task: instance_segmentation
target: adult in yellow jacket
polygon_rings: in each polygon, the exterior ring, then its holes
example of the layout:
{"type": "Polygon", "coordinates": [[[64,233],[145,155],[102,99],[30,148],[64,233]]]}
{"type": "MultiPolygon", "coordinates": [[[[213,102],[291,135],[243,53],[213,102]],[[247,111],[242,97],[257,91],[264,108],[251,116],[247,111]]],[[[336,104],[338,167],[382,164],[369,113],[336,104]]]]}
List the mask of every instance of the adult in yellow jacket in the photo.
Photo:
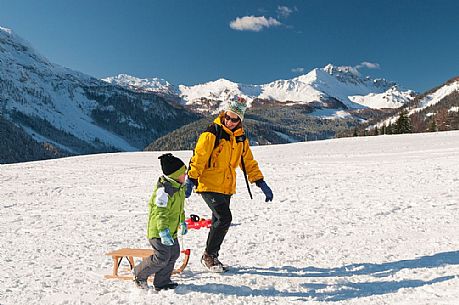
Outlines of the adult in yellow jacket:
{"type": "Polygon", "coordinates": [[[200,135],[190,162],[188,172],[186,198],[190,196],[194,187],[200,193],[212,212],[212,226],[209,232],[205,251],[201,260],[202,264],[209,270],[213,272],[223,272],[228,269],[218,259],[220,247],[229,228],[232,220],[230,208],[231,195],[236,194],[236,167],[241,167],[247,175],[249,181],[260,187],[266,197],[266,202],[273,200],[273,193],[265,181],[257,162],[254,158],[242,125],[246,108],[246,99],[236,96],[205,131],[200,135]]]}

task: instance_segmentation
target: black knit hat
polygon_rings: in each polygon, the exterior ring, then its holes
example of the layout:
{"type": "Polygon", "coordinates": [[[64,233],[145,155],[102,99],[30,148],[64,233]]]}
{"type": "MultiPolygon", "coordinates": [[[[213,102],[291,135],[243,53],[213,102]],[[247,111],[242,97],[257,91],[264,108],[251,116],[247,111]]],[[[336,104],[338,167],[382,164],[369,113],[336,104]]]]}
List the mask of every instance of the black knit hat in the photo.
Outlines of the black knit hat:
{"type": "Polygon", "coordinates": [[[157,158],[160,159],[161,167],[164,174],[168,176],[169,175],[177,171],[185,165],[183,161],[178,158],[174,156],[170,153],[166,153],[157,158]]]}

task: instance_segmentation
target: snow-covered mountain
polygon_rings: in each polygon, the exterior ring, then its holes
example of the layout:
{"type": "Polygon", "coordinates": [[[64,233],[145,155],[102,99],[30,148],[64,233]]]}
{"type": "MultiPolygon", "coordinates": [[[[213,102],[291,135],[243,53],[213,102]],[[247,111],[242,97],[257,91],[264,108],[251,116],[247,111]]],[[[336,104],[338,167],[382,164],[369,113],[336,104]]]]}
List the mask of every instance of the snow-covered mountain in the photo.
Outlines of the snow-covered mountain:
{"type": "Polygon", "coordinates": [[[350,67],[339,67],[328,65],[323,68],[317,68],[304,75],[288,80],[277,80],[267,84],[257,85],[242,84],[222,79],[192,86],[180,85],[176,87],[170,85],[166,86],[159,86],[154,82],[150,88],[144,80],[131,77],[123,76],[107,79],[107,81],[131,88],[135,86],[137,90],[164,90],[170,93],[169,87],[178,88],[178,94],[184,104],[190,106],[194,111],[203,112],[216,112],[224,107],[228,100],[237,95],[246,97],[250,107],[254,101],[259,100],[280,103],[287,105],[312,104],[326,108],[330,108],[329,102],[333,100],[332,107],[338,108],[336,102],[344,109],[351,109],[372,108],[376,109],[387,108],[396,108],[400,107],[414,98],[414,92],[410,90],[402,90],[397,84],[381,79],[373,79],[369,77],[361,77],[356,70],[350,67]],[[129,82],[124,81],[127,77],[129,82]]]}
{"type": "MultiPolygon", "coordinates": [[[[425,131],[429,124],[429,122],[435,115],[443,115],[442,120],[453,120],[450,122],[442,122],[448,125],[455,124],[446,130],[459,128],[457,125],[456,118],[457,114],[449,118],[447,114],[459,112],[459,77],[450,80],[440,86],[420,95],[400,110],[405,112],[410,117],[416,116],[415,123],[422,126],[418,127],[414,126],[417,130],[414,131],[418,132],[425,131]]],[[[380,128],[384,125],[394,124],[400,115],[400,111],[395,114],[374,125],[380,128]]]]}
{"type": "Polygon", "coordinates": [[[132,151],[142,149],[154,139],[192,120],[196,116],[178,105],[173,105],[155,93],[138,93],[97,79],[79,72],[68,69],[52,63],[35,51],[32,46],[8,29],[0,28],[0,115],[25,131],[37,142],[50,144],[58,149],[70,154],[76,154],[109,151],[132,151]]]}
{"type": "Polygon", "coordinates": [[[137,91],[149,92],[153,92],[162,94],[175,95],[179,95],[178,89],[167,81],[163,79],[157,78],[138,78],[130,76],[126,74],[120,74],[114,77],[108,77],[101,80],[115,85],[119,85],[137,91]]]}
{"type": "Polygon", "coordinates": [[[259,98],[266,99],[271,99],[283,102],[307,103],[314,102],[322,102],[330,100],[337,100],[341,102],[349,109],[372,108],[396,108],[401,106],[412,98],[413,91],[408,90],[403,92],[394,82],[389,82],[383,79],[373,79],[369,77],[361,78],[355,70],[350,67],[337,67],[330,64],[322,68],[317,68],[304,75],[299,76],[290,80],[280,80],[261,86],[262,88],[259,98]],[[390,92],[395,92],[401,97],[396,100],[392,98],[395,95],[390,92]]]}
{"type": "Polygon", "coordinates": [[[411,114],[427,108],[433,106],[437,104],[444,99],[454,93],[459,92],[459,77],[448,82],[436,89],[422,97],[419,102],[414,108],[410,110],[411,114]]]}

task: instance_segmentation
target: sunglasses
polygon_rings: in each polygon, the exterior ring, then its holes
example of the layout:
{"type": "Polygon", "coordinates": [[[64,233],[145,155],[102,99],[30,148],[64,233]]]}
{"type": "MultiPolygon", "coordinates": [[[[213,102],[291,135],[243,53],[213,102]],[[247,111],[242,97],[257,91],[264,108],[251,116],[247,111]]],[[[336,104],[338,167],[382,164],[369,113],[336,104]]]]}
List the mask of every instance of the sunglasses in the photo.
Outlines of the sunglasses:
{"type": "Polygon", "coordinates": [[[240,121],[240,118],[239,117],[233,118],[226,114],[225,115],[225,120],[232,121],[230,122],[236,123],[240,121]]]}

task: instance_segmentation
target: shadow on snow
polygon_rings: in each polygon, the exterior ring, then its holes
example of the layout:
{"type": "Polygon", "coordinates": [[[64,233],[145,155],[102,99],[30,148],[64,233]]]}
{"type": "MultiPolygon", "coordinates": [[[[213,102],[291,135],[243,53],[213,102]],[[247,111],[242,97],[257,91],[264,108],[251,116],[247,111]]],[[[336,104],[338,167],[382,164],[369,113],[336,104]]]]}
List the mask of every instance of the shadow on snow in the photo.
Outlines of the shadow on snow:
{"type": "MultiPolygon", "coordinates": [[[[237,296],[292,297],[307,300],[313,299],[319,301],[338,301],[369,296],[386,294],[395,292],[403,288],[414,288],[446,281],[454,278],[454,276],[444,276],[427,281],[409,279],[398,281],[355,282],[323,283],[305,283],[299,285],[309,290],[305,292],[280,291],[274,288],[260,289],[254,289],[247,286],[235,286],[224,284],[207,284],[203,285],[187,284],[181,285],[182,289],[178,289],[177,293],[186,293],[191,290],[206,293],[224,294],[237,296]],[[315,291],[325,289],[327,291],[315,291]]],[[[350,277],[360,275],[370,275],[376,277],[389,276],[404,269],[433,268],[449,265],[459,265],[459,251],[453,251],[435,254],[431,256],[425,256],[410,260],[406,260],[377,264],[353,264],[335,268],[322,268],[310,267],[300,268],[289,266],[265,268],[251,267],[232,268],[236,276],[240,274],[250,274],[264,276],[319,278],[320,277],[350,277]]]]}
{"type": "Polygon", "coordinates": [[[391,275],[404,269],[430,268],[434,268],[446,265],[459,265],[459,251],[452,251],[435,254],[430,256],[423,256],[415,259],[375,264],[371,263],[361,264],[353,264],[335,268],[321,268],[311,267],[299,268],[291,266],[264,268],[255,267],[245,268],[240,268],[236,271],[243,274],[247,273],[252,274],[271,276],[292,277],[331,277],[342,276],[367,275],[371,275],[377,277],[382,277],[391,275]]]}

